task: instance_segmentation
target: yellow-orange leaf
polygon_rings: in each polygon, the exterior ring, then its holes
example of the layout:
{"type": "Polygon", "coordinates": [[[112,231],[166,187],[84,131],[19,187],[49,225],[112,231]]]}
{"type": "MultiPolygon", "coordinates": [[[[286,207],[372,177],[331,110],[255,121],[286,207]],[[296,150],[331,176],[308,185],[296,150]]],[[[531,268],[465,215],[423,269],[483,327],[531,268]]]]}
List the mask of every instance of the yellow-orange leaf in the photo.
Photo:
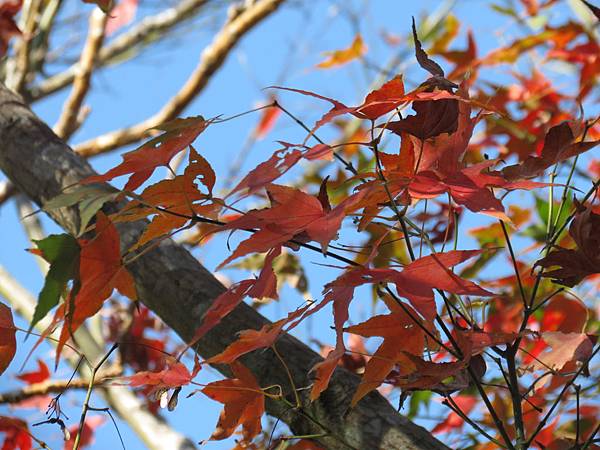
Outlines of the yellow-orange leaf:
{"type": "Polygon", "coordinates": [[[360,34],[357,34],[349,48],[326,53],[330,56],[326,60],[317,65],[318,68],[329,68],[343,65],[355,59],[360,57],[366,53],[367,47],[364,43],[360,34]]]}

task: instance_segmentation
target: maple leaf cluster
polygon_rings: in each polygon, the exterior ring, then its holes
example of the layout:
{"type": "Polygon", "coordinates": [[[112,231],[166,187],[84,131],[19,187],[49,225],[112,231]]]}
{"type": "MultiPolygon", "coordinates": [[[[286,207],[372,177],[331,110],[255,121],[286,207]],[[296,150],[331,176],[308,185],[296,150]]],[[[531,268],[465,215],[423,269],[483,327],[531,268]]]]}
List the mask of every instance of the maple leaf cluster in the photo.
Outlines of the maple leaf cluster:
{"type": "MultiPolygon", "coordinates": [[[[213,168],[193,142],[221,119],[198,116],[178,119],[158,126],[152,139],[124,155],[121,163],[103,174],[91,176],[47,204],[46,209],[78,204],[82,214],[81,235],[53,235],[37,242],[34,252],[50,264],[29,331],[55,308],[54,318],[37,343],[61,326],[55,364],[78,328],[108,304],[121,304],[114,291],[136,302],[138,296],[128,263],[178,233],[194,229],[196,243],[224,232],[242,236],[216,270],[238,263],[238,267],[251,267],[256,275],[230,284],[212,303],[189,342],[180,348],[179,358],[166,357],[165,327],[146,308],[134,306],[120,310],[132,320],[110,317],[110,340],[121,341],[121,361],[136,372],[118,379],[169,411],[176,407],[181,390],[199,385],[195,379],[204,364],[229,365],[231,376],[197,390],[225,406],[210,440],[225,440],[241,428],[239,446],[249,446],[261,435],[265,401],[281,401],[285,393],[273,394],[239,359],[253,351],[275,348],[278,339],[321,310],[331,306],[336,345],[322,349],[323,359],[306,368],[314,382],[294,395],[315,403],[327,389],[335,371],[344,368],[362,376],[347,408],[353,408],[373,390],[399,389],[402,404],[409,396],[416,412],[424,392],[439,394],[451,412],[432,429],[435,434],[454,432],[469,423],[492,443],[511,447],[514,434],[524,444],[549,448],[594,437],[592,421],[582,430],[581,416],[591,421],[598,409],[592,405],[574,406],[562,397],[578,377],[590,375],[590,362],[598,351],[596,329],[589,326],[593,312],[586,302],[567,289],[595,280],[600,272],[600,218],[597,199],[598,181],[583,195],[571,186],[578,158],[587,158],[600,141],[597,122],[565,111],[565,101],[583,102],[592,92],[593,80],[600,72],[595,36],[576,23],[545,27],[541,33],[520,39],[479,58],[473,32],[468,32],[466,50],[448,50],[460,26],[449,16],[446,31],[425,51],[413,20],[412,33],[417,63],[430,76],[412,90],[406,89],[402,74],[390,78],[355,107],[307,90],[273,86],[279,96],[271,96],[252,138],[264,139],[285,111],[278,97],[286,91],[330,103],[331,107],[311,126],[302,125],[309,132],[302,143],[278,142],[279,148],[221,196],[213,168]],[[184,356],[189,348],[201,349],[208,332],[245,300],[279,299],[282,278],[302,271],[279,263],[298,251],[310,251],[336,263],[336,276],[324,285],[321,295],[261,329],[242,330],[223,351],[188,368],[184,356]],[[548,45],[547,59],[577,65],[581,78],[575,95],[560,94],[536,68],[529,76],[513,73],[517,83],[507,87],[477,82],[480,69],[516,61],[525,51],[548,45]],[[493,222],[469,231],[479,249],[460,249],[457,230],[470,212],[493,222]],[[321,127],[343,125],[347,119],[359,122],[358,131],[337,145],[319,139],[321,127]],[[378,311],[359,323],[352,322],[352,304],[368,290],[377,301],[378,311]],[[535,208],[507,204],[506,197],[514,190],[537,192],[545,188],[552,193],[548,201],[535,194],[535,208]],[[146,221],[145,230],[131,247],[122,249],[118,230],[122,223],[146,221]],[[577,416],[577,437],[572,437],[558,419],[548,423],[554,407],[552,395],[562,402],[566,417],[577,416]],[[349,257],[341,255],[349,230],[367,238],[359,251],[349,257]],[[283,180],[304,165],[315,165],[318,176],[305,176],[300,189],[283,180]],[[563,185],[547,174],[574,159],[573,169],[563,185]],[[502,277],[490,263],[504,253],[514,273],[502,277]],[[533,245],[517,255],[513,248],[514,236],[533,238],[533,245]],[[108,188],[103,184],[123,175],[128,177],[123,190],[108,188]],[[156,183],[144,185],[161,166],[171,175],[156,183]],[[188,164],[178,174],[172,160],[186,151],[188,164]],[[455,66],[449,74],[433,59],[437,54],[455,66]],[[118,211],[102,206],[112,200],[120,201],[118,211]],[[526,228],[535,212],[542,224],[526,228]],[[564,196],[557,202],[553,195],[561,187],[564,196]],[[487,396],[491,386],[505,389],[487,396]],[[535,249],[544,253],[527,259],[535,249]],[[260,254],[258,266],[250,260],[260,254]]],[[[16,351],[15,328],[10,310],[0,302],[0,374],[8,367],[16,351]]],[[[369,50],[359,34],[348,48],[331,52],[318,69],[333,69],[363,58],[369,50]]],[[[12,448],[32,446],[26,422],[0,416],[0,428],[12,448]]],[[[83,1],[124,16],[110,23],[109,33],[128,23],[138,2],[83,1]]],[[[36,370],[18,375],[24,383],[43,383],[51,374],[41,359],[36,370]]],[[[522,2],[528,14],[536,15],[555,2],[522,2]]],[[[289,448],[318,448],[303,439],[289,448]]],[[[89,422],[86,440],[100,423],[89,422]]]]}

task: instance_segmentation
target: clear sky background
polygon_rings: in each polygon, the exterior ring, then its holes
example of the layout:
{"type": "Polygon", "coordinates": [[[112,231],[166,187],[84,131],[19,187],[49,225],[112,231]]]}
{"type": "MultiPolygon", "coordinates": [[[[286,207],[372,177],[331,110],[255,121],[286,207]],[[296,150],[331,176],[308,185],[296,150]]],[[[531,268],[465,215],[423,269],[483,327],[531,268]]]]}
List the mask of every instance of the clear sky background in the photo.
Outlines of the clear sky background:
{"type": "MultiPolygon", "coordinates": [[[[473,29],[481,55],[519,35],[519,29],[509,18],[501,16],[489,8],[492,2],[480,0],[458,0],[454,3],[437,0],[386,0],[356,1],[292,0],[245,37],[202,93],[187,109],[184,115],[227,116],[249,110],[268,96],[262,88],[275,84],[314,91],[350,104],[359,104],[377,73],[356,62],[339,69],[319,70],[314,66],[324,59],[322,52],[347,47],[357,31],[361,32],[369,48],[367,59],[383,67],[396,51],[410,55],[405,61],[405,71],[408,87],[413,87],[427,75],[415,66],[412,46],[405,40],[397,47],[391,48],[381,39],[381,30],[406,38],[410,30],[411,16],[422,19],[452,3],[451,11],[463,25],[455,46],[463,47],[466,42],[464,35],[468,28],[473,29]],[[360,20],[354,22],[348,11],[354,11],[360,20]]],[[[142,120],[158,110],[179,88],[198,61],[200,53],[224,20],[224,7],[220,12],[184,25],[168,39],[139,56],[136,61],[95,72],[93,79],[93,89],[85,102],[92,107],[91,113],[72,141],[76,143],[142,120]]],[[[24,250],[30,246],[19,223],[13,200],[0,208],[0,264],[37,296],[43,281],[32,256],[24,250]]],[[[221,181],[216,185],[222,189],[231,163],[237,156],[260,117],[257,113],[209,128],[196,142],[196,147],[212,165],[221,181]]],[[[198,395],[187,400],[182,396],[176,412],[164,414],[173,426],[196,442],[208,438],[216,423],[221,405],[198,395]]],[[[267,158],[278,148],[277,140],[300,142],[305,133],[289,120],[281,118],[273,131],[250,150],[244,166],[246,171],[267,158]]],[[[312,124],[327,109],[328,104],[287,93],[281,95],[282,105],[312,124]]],[[[333,342],[331,313],[327,310],[298,329],[297,335],[305,340],[312,337],[324,342],[333,342]]],[[[310,283],[310,294],[319,300],[323,282],[336,276],[312,262],[328,262],[314,254],[302,254],[310,283]]],[[[67,90],[34,104],[34,110],[51,126],[58,118],[67,90]]],[[[262,308],[261,312],[271,319],[280,318],[299,303],[302,297],[288,289],[284,289],[281,302],[262,308]]],[[[218,238],[196,252],[203,263],[211,270],[227,256],[224,241],[218,238]]],[[[96,436],[95,448],[119,448],[114,426],[107,422],[96,436]]],[[[46,425],[32,430],[53,447],[60,448],[59,430],[46,425]]],[[[121,161],[118,152],[92,159],[96,171],[103,172],[121,161]]],[[[0,414],[24,416],[30,423],[43,420],[43,413],[36,410],[8,410],[0,405],[0,414]]],[[[34,340],[22,341],[24,335],[18,335],[19,354],[8,372],[13,372],[23,361],[34,340]]],[[[356,300],[352,316],[355,323],[371,311],[370,296],[365,296],[365,301],[356,300]]],[[[144,447],[123,421],[118,420],[128,450],[144,447]]],[[[81,396],[68,393],[71,423],[78,421],[81,396]]],[[[489,79],[508,79],[511,67],[501,66],[483,75],[489,79]]],[[[575,17],[565,0],[553,13],[552,21],[563,21],[565,15],[575,17]]],[[[70,8],[88,14],[93,8],[76,0],[66,0],[70,8]]],[[[138,17],[154,11],[162,2],[142,2],[138,17]]],[[[232,448],[230,441],[206,443],[208,449],[232,448]]],[[[50,362],[50,347],[41,347],[34,355],[50,362]]],[[[1,391],[16,387],[21,384],[4,376],[1,391]]],[[[208,368],[201,381],[218,379],[218,374],[208,368]]],[[[45,218],[44,223],[49,234],[60,230],[45,218]]],[[[222,274],[236,280],[244,274],[225,270],[222,274]]],[[[65,365],[59,369],[59,378],[68,377],[69,369],[65,365]]],[[[33,370],[36,362],[32,357],[26,370],[33,370]]],[[[474,224],[484,224],[486,219],[472,218],[474,224]]],[[[95,399],[95,406],[103,406],[103,399],[95,399]]]]}

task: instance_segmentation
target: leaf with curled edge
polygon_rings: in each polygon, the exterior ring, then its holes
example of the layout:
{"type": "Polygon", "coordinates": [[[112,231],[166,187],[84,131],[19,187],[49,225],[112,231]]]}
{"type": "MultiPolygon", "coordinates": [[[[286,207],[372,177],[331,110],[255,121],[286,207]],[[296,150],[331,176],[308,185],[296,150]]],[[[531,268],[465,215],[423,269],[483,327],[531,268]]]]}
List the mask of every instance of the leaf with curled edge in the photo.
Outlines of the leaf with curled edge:
{"type": "Polygon", "coordinates": [[[229,197],[236,193],[242,197],[251,195],[264,188],[282,176],[294,166],[303,158],[307,160],[324,159],[329,160],[333,160],[333,148],[325,144],[318,144],[310,148],[303,148],[304,146],[295,145],[287,142],[279,141],[283,148],[276,150],[269,159],[259,164],[246,175],[231,191],[226,197],[229,197]]]}
{"type": "Polygon", "coordinates": [[[413,37],[415,45],[415,50],[416,58],[420,66],[427,71],[433,76],[444,77],[444,71],[437,63],[430,59],[426,52],[423,50],[422,45],[418,38],[414,16],[412,19],[412,29],[413,37]]]}
{"type": "Polygon", "coordinates": [[[302,158],[303,153],[300,149],[289,146],[283,148],[275,151],[269,159],[261,163],[249,172],[231,191],[226,197],[229,197],[236,193],[242,193],[244,196],[252,194],[263,188],[274,181],[285,173],[295,165],[302,158]]]}
{"type": "Polygon", "coordinates": [[[242,434],[244,442],[249,442],[262,431],[261,418],[265,410],[264,395],[260,386],[251,372],[239,362],[230,363],[234,378],[227,379],[211,383],[201,390],[206,395],[210,398],[224,404],[224,408],[220,416],[215,430],[209,440],[221,440],[231,436],[240,425],[244,428],[242,434]]]}
{"type": "Polygon", "coordinates": [[[131,174],[124,188],[125,190],[134,191],[146,181],[158,167],[167,167],[172,158],[192,144],[197,137],[211,124],[213,120],[206,120],[201,116],[179,118],[156,127],[162,134],[146,142],[136,149],[124,154],[122,163],[101,175],[97,175],[86,178],[81,183],[86,184],[109,181],[116,177],[131,174]]]}
{"type": "Polygon", "coordinates": [[[600,253],[598,249],[600,245],[600,214],[595,214],[592,208],[576,203],[577,212],[569,228],[569,233],[576,245],[576,249],[568,249],[559,247],[534,264],[545,269],[553,267],[558,267],[542,273],[543,277],[551,278],[555,282],[571,287],[583,281],[586,277],[600,272],[600,253]]]}
{"type": "Polygon", "coordinates": [[[196,375],[200,366],[195,367],[194,371],[190,372],[184,364],[177,362],[167,363],[167,368],[157,372],[146,371],[142,371],[130,376],[119,378],[118,382],[127,384],[132,387],[153,386],[155,390],[181,387],[190,383],[196,375]]]}
{"type": "Polygon", "coordinates": [[[397,134],[405,132],[423,140],[435,137],[443,133],[453,134],[458,128],[458,122],[459,104],[458,100],[451,98],[442,98],[438,100],[414,101],[412,107],[416,114],[407,116],[399,121],[391,122],[385,128],[397,134]]]}
{"type": "Polygon", "coordinates": [[[530,156],[521,163],[505,167],[501,172],[504,177],[510,181],[531,178],[541,175],[548,168],[560,162],[583,153],[593,148],[599,144],[600,140],[596,141],[574,142],[580,133],[581,124],[565,122],[558,125],[554,126],[549,130],[544,139],[544,144],[540,156],[530,156]]]}
{"type": "Polygon", "coordinates": [[[400,104],[405,102],[405,90],[402,75],[398,75],[384,84],[378,89],[371,91],[365,98],[362,105],[356,107],[355,116],[362,117],[372,120],[374,120],[389,112],[394,110],[400,104]]]}
{"type": "Polygon", "coordinates": [[[11,309],[2,303],[0,303],[0,375],[8,368],[16,353],[17,344],[16,341],[16,329],[13,320],[11,309]]]}
{"type": "Polygon", "coordinates": [[[548,346],[545,352],[538,354],[532,366],[534,370],[552,370],[561,371],[568,363],[573,362],[584,363],[588,361],[592,354],[594,343],[592,339],[585,333],[566,333],[558,332],[543,332],[540,336],[548,346]]]}

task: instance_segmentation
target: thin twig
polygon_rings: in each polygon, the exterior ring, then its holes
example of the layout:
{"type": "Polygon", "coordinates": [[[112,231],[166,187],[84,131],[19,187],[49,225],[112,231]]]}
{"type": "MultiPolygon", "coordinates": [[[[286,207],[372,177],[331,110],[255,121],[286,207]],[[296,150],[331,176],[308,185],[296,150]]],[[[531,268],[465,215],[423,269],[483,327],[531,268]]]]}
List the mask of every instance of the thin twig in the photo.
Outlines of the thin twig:
{"type": "Polygon", "coordinates": [[[90,15],[88,35],[80,56],[79,64],[79,68],[73,81],[73,86],[70,94],[63,106],[61,115],[53,130],[53,131],[66,142],[79,126],[79,117],[84,99],[90,87],[90,81],[97,57],[104,40],[107,20],[109,16],[98,8],[95,8],[90,15]]]}
{"type": "Polygon", "coordinates": [[[531,445],[531,444],[537,435],[545,426],[547,422],[558,405],[562,400],[562,398],[567,391],[581,373],[585,370],[589,363],[593,358],[600,350],[600,346],[597,346],[596,348],[590,356],[587,361],[583,362],[579,368],[575,373],[571,379],[564,385],[557,397],[549,409],[546,414],[540,421],[538,425],[532,434],[527,441],[525,448],[531,445]]]}
{"type": "MultiPolygon", "coordinates": [[[[72,380],[50,380],[24,387],[21,389],[7,392],[0,394],[0,404],[15,404],[30,398],[55,393],[60,393],[66,390],[73,390],[86,389],[89,384],[89,380],[80,378],[72,380]]],[[[120,368],[111,368],[99,373],[96,385],[100,385],[110,378],[121,375],[122,372],[120,368]]]]}
{"type": "Polygon", "coordinates": [[[493,437],[488,433],[480,426],[473,420],[468,417],[459,407],[449,394],[445,399],[445,404],[460,417],[467,423],[483,436],[487,438],[489,441],[494,443],[501,448],[506,448],[506,446],[501,443],[493,437]]]}
{"type": "MultiPolygon", "coordinates": [[[[146,17],[126,31],[121,34],[101,49],[95,67],[103,67],[119,59],[134,49],[157,41],[177,25],[195,16],[207,2],[207,0],[182,0],[176,6],[170,7],[154,15],[146,17]]],[[[79,63],[75,63],[64,71],[50,77],[45,80],[38,85],[31,88],[28,97],[29,101],[39,100],[70,85],[74,80],[79,69],[79,63]]]]}
{"type": "Polygon", "coordinates": [[[98,372],[101,367],[107,360],[114,351],[118,348],[118,344],[116,342],[98,363],[97,365],[92,368],[89,381],[88,387],[81,414],[80,419],[78,431],[73,444],[73,450],[77,450],[79,447],[83,430],[85,423],[86,414],[90,408],[89,404],[95,381],[95,378],[98,372]]]}
{"type": "Polygon", "coordinates": [[[251,4],[231,21],[226,23],[223,27],[215,36],[213,40],[203,51],[199,63],[179,91],[154,115],[132,126],[113,131],[85,142],[75,147],[76,151],[84,156],[98,155],[126,145],[135,143],[149,135],[149,130],[163,123],[176,118],[205,87],[214,74],[223,64],[233,48],[248,32],[278,8],[286,0],[263,0],[251,4]]]}

